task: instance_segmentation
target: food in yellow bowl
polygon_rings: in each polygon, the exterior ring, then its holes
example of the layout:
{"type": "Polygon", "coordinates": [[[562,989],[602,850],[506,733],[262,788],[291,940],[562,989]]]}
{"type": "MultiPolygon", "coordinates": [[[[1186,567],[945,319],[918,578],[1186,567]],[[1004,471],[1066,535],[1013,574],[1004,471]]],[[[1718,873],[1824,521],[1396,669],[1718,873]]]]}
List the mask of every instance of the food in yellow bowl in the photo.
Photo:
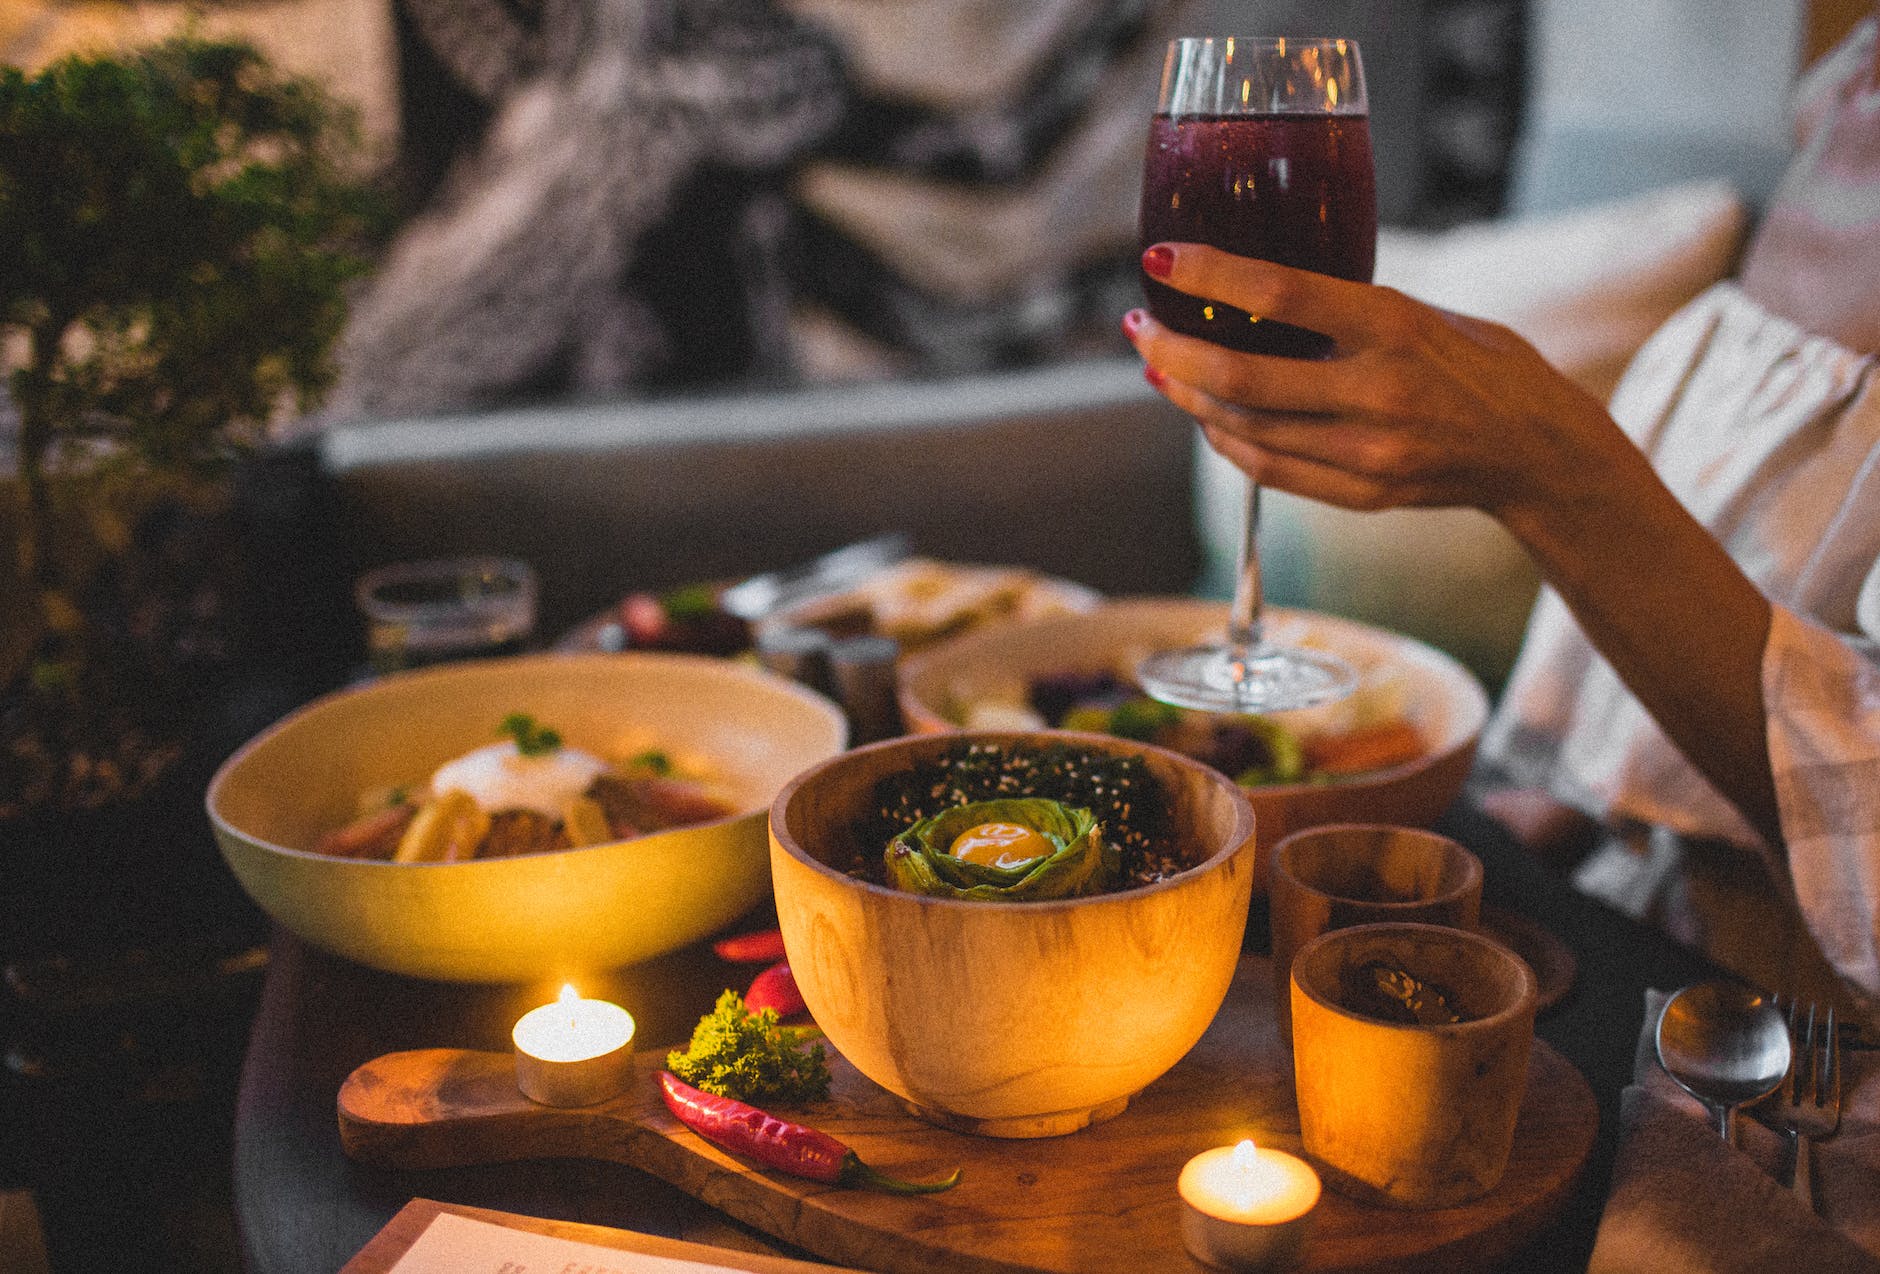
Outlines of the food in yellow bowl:
{"type": "Polygon", "coordinates": [[[668,752],[649,748],[616,763],[563,743],[561,734],[524,713],[510,713],[497,728],[505,741],[487,744],[443,763],[422,785],[373,789],[362,798],[360,815],[318,840],[314,851],[335,856],[384,859],[397,863],[448,862],[546,852],[631,839],[651,833],[706,822],[735,812],[736,802],[715,792],[701,773],[678,773],[668,752]]]}
{"type": "Polygon", "coordinates": [[[328,951],[388,972],[453,982],[560,982],[659,956],[718,931],[770,895],[764,815],[773,797],[795,774],[842,751],[847,737],[842,713],[831,701],[785,679],[726,660],[652,653],[522,655],[404,672],[337,692],[301,708],[243,746],[218,771],[205,797],[221,854],[246,892],[280,925],[328,951]],[[661,749],[681,776],[701,773],[734,807],[723,817],[621,840],[545,852],[408,862],[315,852],[317,843],[358,816],[361,794],[414,783],[493,741],[495,724],[523,708],[602,761],[661,749]]]}

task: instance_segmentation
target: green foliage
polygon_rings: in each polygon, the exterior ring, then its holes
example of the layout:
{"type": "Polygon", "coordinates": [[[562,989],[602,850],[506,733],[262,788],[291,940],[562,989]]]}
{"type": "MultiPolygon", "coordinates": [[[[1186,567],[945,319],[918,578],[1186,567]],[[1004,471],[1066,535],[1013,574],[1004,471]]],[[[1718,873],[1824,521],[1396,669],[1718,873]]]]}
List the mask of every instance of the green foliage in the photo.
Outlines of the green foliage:
{"type": "Polygon", "coordinates": [[[673,1074],[704,1091],[758,1105],[803,1105],[827,1096],[831,1078],[822,1044],[809,1042],[816,1033],[813,1029],[782,1026],[776,1010],[768,1007],[750,1014],[738,992],[726,990],[710,1013],[699,1020],[686,1050],[669,1052],[666,1064],[673,1074]]]}
{"type": "Polygon", "coordinates": [[[98,587],[137,539],[140,516],[162,501],[200,509],[214,501],[230,462],[285,410],[312,408],[334,379],[331,350],[345,320],[348,285],[364,274],[389,219],[389,203],[361,173],[359,134],[353,116],[312,82],[281,77],[253,47],[185,36],[124,57],[70,56],[34,74],[0,67],[0,366],[18,421],[16,483],[0,482],[0,524],[12,522],[17,558],[0,564],[0,594],[23,590],[38,603],[0,605],[0,695],[60,693],[68,704],[95,697],[106,673],[133,693],[146,670],[103,669],[113,658],[88,622],[98,587]]]}
{"type": "Polygon", "coordinates": [[[303,408],[331,383],[329,351],[345,319],[345,284],[366,270],[368,246],[383,217],[381,201],[346,166],[358,140],[352,120],[311,82],[281,79],[249,46],[182,38],[126,60],[69,57],[30,77],[16,69],[0,70],[0,321],[29,337],[29,358],[13,372],[11,388],[23,413],[70,442],[110,440],[157,467],[194,467],[227,459],[229,445],[252,438],[290,394],[303,408]]]}

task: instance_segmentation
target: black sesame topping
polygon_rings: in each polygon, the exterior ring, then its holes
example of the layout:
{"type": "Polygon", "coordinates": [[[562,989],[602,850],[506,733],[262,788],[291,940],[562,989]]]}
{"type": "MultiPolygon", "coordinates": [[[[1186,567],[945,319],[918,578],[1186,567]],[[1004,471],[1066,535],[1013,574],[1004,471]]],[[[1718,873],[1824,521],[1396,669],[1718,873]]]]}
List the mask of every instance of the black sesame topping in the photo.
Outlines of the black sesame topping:
{"type": "Polygon", "coordinates": [[[881,847],[916,823],[946,808],[998,798],[1038,797],[1090,810],[1101,825],[1105,839],[1119,850],[1125,888],[1163,880],[1187,867],[1175,851],[1167,793],[1141,757],[1097,752],[1069,746],[1018,747],[962,741],[936,758],[877,782],[872,809],[854,828],[859,852],[850,873],[881,882],[881,847]]]}

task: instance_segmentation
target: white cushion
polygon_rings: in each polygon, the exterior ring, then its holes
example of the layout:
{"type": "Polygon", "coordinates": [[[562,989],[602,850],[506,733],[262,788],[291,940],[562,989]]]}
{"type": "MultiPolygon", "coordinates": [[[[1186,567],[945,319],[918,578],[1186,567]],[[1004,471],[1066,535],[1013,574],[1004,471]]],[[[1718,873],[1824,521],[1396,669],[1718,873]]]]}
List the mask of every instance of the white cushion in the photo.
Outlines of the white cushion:
{"type": "Polygon", "coordinates": [[[1507,324],[1533,343],[1549,361],[1604,400],[1643,341],[1676,310],[1731,271],[1750,220],[1743,200],[1724,182],[1706,181],[1661,189],[1645,195],[1549,216],[1476,223],[1437,233],[1384,229],[1379,235],[1376,281],[1438,306],[1507,324]]]}

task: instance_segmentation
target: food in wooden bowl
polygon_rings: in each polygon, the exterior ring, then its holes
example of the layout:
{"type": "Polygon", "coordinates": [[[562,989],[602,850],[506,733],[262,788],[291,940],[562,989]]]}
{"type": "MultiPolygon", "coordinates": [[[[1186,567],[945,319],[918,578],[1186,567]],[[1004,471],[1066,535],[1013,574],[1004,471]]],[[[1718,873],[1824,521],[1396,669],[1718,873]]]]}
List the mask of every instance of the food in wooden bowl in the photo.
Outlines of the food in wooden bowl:
{"type": "Polygon", "coordinates": [[[397,675],[336,693],[297,711],[247,744],[225,763],[207,789],[208,814],[224,857],[247,892],[273,919],[314,944],[366,965],[410,976],[468,982],[519,982],[573,976],[648,959],[717,931],[762,901],[768,891],[763,814],[788,779],[843,748],[847,728],[834,704],[784,679],[718,659],[658,654],[528,656],[445,666],[397,675]],[[702,822],[624,839],[501,856],[475,856],[442,837],[405,861],[318,852],[322,841],[358,817],[361,794],[411,783],[492,744],[492,724],[523,711],[595,757],[634,758],[657,748],[683,773],[705,773],[729,807],[702,822]]]}
{"type": "MultiPolygon", "coordinates": [[[[860,748],[810,769],[782,790],[771,810],[771,859],[778,914],[791,969],[814,1018],[843,1057],[925,1119],[958,1130],[1005,1137],[1057,1136],[1120,1112],[1132,1095],[1173,1066],[1199,1039],[1222,1002],[1238,960],[1252,885],[1254,816],[1242,790],[1217,771],[1167,750],[1103,735],[1040,732],[912,736],[860,748]],[[909,891],[891,882],[890,844],[945,809],[990,800],[1051,802],[1093,816],[1112,866],[1094,885],[1075,870],[1073,888],[982,894],[909,891]]],[[[1015,886],[1049,870],[1082,834],[1080,819],[1047,816],[1031,829],[1047,841],[1002,868],[1015,886]]],[[[993,811],[975,826],[1015,822],[1008,808],[993,811]]],[[[970,828],[949,829],[948,849],[970,828]]]]}
{"type": "Polygon", "coordinates": [[[1057,616],[970,634],[903,661],[897,691],[908,728],[920,732],[1051,727],[1094,729],[1158,743],[1205,762],[1242,782],[1258,816],[1262,852],[1293,830],[1330,823],[1381,823],[1427,827],[1453,802],[1467,774],[1490,705],[1482,684],[1455,659],[1423,643],[1363,623],[1311,612],[1270,610],[1267,625],[1277,640],[1322,646],[1349,659],[1360,670],[1360,688],[1350,698],[1324,707],[1257,717],[1217,716],[1172,708],[1143,697],[1132,681],[1134,666],[1152,650],[1189,644],[1219,634],[1226,619],[1223,604],[1184,598],[1137,598],[1105,602],[1082,614],[1057,616]]]}

